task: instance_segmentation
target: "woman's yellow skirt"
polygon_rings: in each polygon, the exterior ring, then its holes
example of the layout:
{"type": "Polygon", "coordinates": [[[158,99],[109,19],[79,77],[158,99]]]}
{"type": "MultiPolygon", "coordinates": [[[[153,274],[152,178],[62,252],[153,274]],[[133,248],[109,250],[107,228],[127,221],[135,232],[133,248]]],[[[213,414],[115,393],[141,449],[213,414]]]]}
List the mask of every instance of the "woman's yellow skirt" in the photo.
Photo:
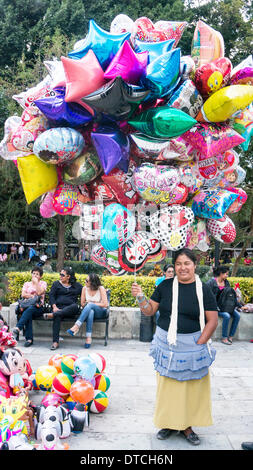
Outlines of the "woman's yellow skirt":
{"type": "Polygon", "coordinates": [[[211,412],[211,402],[210,379],[209,373],[201,379],[196,380],[180,381],[162,376],[157,372],[157,391],[154,418],[154,423],[156,427],[160,429],[165,428],[176,430],[183,430],[191,426],[209,426],[213,424],[211,412]]]}

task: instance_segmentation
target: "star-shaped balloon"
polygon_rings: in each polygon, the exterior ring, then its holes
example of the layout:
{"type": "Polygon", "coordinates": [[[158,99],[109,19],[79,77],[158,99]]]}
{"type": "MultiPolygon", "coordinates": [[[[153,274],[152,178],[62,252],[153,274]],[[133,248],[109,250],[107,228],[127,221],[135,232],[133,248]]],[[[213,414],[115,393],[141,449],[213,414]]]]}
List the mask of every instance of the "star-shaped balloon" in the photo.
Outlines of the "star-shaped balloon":
{"type": "Polygon", "coordinates": [[[167,105],[159,107],[150,109],[141,113],[133,119],[129,121],[129,124],[136,128],[141,132],[149,136],[157,138],[170,138],[178,136],[190,129],[196,124],[196,120],[187,114],[180,110],[175,108],[171,108],[167,105]]]}
{"type": "Polygon", "coordinates": [[[62,62],[58,60],[54,60],[50,61],[44,61],[44,64],[47,69],[52,80],[50,84],[52,88],[61,87],[66,85],[66,78],[62,62]]]}
{"type": "MultiPolygon", "coordinates": [[[[180,49],[174,49],[174,50],[167,52],[153,61],[153,62],[148,65],[147,68],[146,76],[141,79],[141,83],[146,89],[150,89],[152,93],[152,97],[162,97],[171,92],[174,87],[178,82],[180,78],[179,76],[180,66],[180,49]]],[[[151,97],[149,94],[149,100],[151,97]]]]}
{"type": "Polygon", "coordinates": [[[147,42],[136,39],[135,42],[135,51],[139,53],[145,51],[147,51],[149,56],[149,63],[156,59],[167,52],[169,52],[172,48],[174,44],[175,40],[171,39],[163,41],[155,42],[147,42]]]}
{"type": "Polygon", "coordinates": [[[112,79],[120,75],[126,82],[133,84],[138,84],[140,78],[146,70],[148,59],[148,52],[142,52],[138,53],[134,52],[129,42],[125,41],[115,56],[106,70],[104,76],[107,79],[112,79]]]}
{"type": "Polygon", "coordinates": [[[133,85],[129,85],[119,76],[112,80],[102,87],[89,95],[82,98],[82,102],[88,105],[95,110],[113,117],[117,120],[123,120],[128,118],[132,112],[132,108],[133,104],[138,104],[149,94],[149,90],[144,90],[137,86],[133,85]]]}
{"type": "Polygon", "coordinates": [[[82,106],[75,102],[71,103],[67,103],[65,100],[65,87],[60,87],[55,89],[56,95],[43,98],[35,100],[35,104],[46,117],[50,120],[59,125],[74,127],[84,125],[91,121],[93,118],[91,114],[82,106]]]}
{"type": "Polygon", "coordinates": [[[96,56],[92,50],[89,50],[87,54],[83,58],[78,61],[64,57],[61,57],[66,77],[66,94],[65,99],[67,102],[71,102],[76,101],[80,99],[84,96],[89,94],[101,87],[105,82],[104,73],[96,56]]]}
{"type": "Polygon", "coordinates": [[[124,41],[130,38],[131,33],[116,34],[116,35],[106,31],[99,27],[94,20],[90,20],[89,25],[89,30],[87,35],[83,42],[81,42],[79,47],[75,49],[68,54],[70,58],[76,59],[80,59],[91,49],[96,55],[104,71],[105,70],[122,45],[124,41]]]}
{"type": "Polygon", "coordinates": [[[116,165],[125,172],[129,171],[128,170],[129,160],[129,154],[130,146],[128,137],[119,129],[115,126],[116,127],[99,127],[96,131],[91,133],[91,138],[94,145],[105,173],[108,174],[116,165]]]}

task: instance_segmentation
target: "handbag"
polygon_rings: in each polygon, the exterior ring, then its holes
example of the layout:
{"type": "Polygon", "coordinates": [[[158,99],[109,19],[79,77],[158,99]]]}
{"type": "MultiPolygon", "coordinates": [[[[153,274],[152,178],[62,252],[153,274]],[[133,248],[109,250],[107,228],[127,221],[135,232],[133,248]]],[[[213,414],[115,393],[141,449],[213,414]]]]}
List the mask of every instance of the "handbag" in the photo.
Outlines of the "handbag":
{"type": "Polygon", "coordinates": [[[39,296],[35,296],[28,299],[19,299],[18,301],[18,305],[20,309],[25,309],[31,306],[35,306],[40,307],[42,304],[41,297],[39,296]]]}

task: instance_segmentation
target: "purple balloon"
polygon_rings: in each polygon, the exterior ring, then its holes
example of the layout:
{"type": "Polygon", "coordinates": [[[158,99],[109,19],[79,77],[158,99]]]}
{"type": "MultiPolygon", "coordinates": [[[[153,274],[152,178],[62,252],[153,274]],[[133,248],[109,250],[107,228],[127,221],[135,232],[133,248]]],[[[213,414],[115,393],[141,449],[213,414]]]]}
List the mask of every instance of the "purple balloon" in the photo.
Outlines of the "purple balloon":
{"type": "Polygon", "coordinates": [[[91,138],[94,145],[103,168],[106,175],[117,165],[122,171],[127,172],[129,163],[130,146],[128,137],[119,129],[114,127],[105,126],[103,127],[99,127],[96,131],[91,133],[91,138]]]}
{"type": "Polygon", "coordinates": [[[104,74],[105,79],[113,79],[120,75],[127,83],[138,84],[141,77],[146,71],[146,67],[148,62],[148,52],[144,52],[136,53],[132,48],[129,42],[125,41],[109,65],[104,74]]]}
{"type": "Polygon", "coordinates": [[[69,127],[77,127],[89,123],[94,117],[82,106],[77,103],[69,103],[65,102],[65,88],[63,87],[53,89],[57,92],[55,96],[50,96],[46,98],[42,98],[35,101],[35,104],[46,117],[58,125],[66,125],[69,127]]]}

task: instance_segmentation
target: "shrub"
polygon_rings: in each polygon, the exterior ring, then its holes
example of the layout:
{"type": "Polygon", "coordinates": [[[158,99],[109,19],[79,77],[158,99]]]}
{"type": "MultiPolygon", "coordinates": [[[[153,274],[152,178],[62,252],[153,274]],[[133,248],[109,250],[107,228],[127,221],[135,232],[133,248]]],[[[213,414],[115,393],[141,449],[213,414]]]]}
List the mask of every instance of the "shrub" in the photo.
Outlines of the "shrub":
{"type": "MultiPolygon", "coordinates": [[[[133,307],[138,305],[131,293],[131,289],[132,283],[136,280],[134,275],[115,276],[101,275],[101,281],[105,288],[109,288],[111,291],[111,305],[119,307],[133,307]]],[[[9,282],[7,298],[8,302],[11,303],[15,302],[20,298],[22,289],[24,282],[31,280],[31,273],[25,272],[21,273],[17,272],[11,272],[7,274],[9,282]]],[[[253,278],[228,278],[233,287],[236,282],[240,282],[240,286],[245,302],[249,302],[253,296],[253,278]]],[[[155,288],[155,281],[156,277],[146,276],[138,276],[137,281],[142,287],[144,293],[149,299],[155,288]]],[[[59,279],[58,273],[44,273],[43,278],[47,283],[48,288],[46,292],[49,292],[53,282],[59,279]]],[[[84,285],[87,274],[76,274],[77,281],[84,285]]]]}

